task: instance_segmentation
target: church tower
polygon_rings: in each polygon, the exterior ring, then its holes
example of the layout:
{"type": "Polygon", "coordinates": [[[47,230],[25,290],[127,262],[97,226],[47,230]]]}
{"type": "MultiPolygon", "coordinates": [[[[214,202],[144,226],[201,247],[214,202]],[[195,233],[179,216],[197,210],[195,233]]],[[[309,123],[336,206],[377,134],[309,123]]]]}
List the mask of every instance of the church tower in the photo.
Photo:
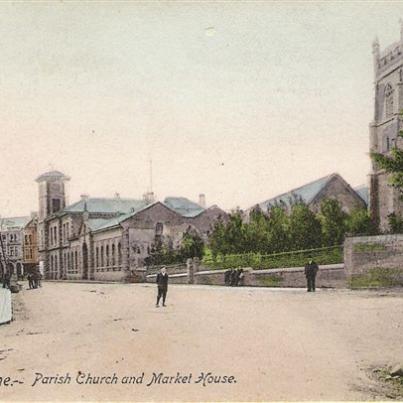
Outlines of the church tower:
{"type": "MultiPolygon", "coordinates": [[[[400,40],[381,51],[377,38],[373,43],[374,80],[375,90],[374,120],[370,125],[370,151],[389,155],[394,146],[403,147],[403,140],[398,137],[399,131],[403,129],[403,118],[400,114],[403,110],[403,23],[401,22],[400,40]]],[[[403,204],[396,189],[388,185],[389,175],[372,161],[372,170],[370,176],[370,208],[371,216],[378,225],[381,231],[388,231],[388,216],[393,213],[399,215],[403,214],[403,204]]]]}

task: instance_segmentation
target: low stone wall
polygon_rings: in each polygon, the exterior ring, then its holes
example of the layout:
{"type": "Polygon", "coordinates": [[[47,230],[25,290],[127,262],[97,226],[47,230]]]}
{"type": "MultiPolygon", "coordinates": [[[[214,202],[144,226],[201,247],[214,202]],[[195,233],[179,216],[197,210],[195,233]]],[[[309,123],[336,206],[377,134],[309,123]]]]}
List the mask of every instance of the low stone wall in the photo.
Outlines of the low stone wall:
{"type": "Polygon", "coordinates": [[[94,278],[92,278],[96,281],[112,281],[117,282],[124,281],[127,276],[127,272],[122,270],[118,270],[120,271],[113,271],[95,272],[94,274],[94,278]]]}
{"type": "MultiPolygon", "coordinates": [[[[187,271],[187,265],[185,264],[176,264],[172,265],[165,265],[168,275],[178,274],[183,273],[187,271]]],[[[157,274],[163,266],[159,265],[160,266],[154,266],[147,268],[147,274],[157,274]]]]}
{"type": "Polygon", "coordinates": [[[382,287],[403,286],[403,234],[395,234],[393,235],[387,235],[364,237],[351,237],[346,239],[344,247],[344,259],[347,278],[349,286],[353,288],[382,287]]]}
{"type": "MultiPolygon", "coordinates": [[[[187,271],[186,273],[182,273],[169,275],[169,284],[189,284],[189,277],[187,271]]],[[[155,283],[157,274],[146,275],[146,282],[149,283],[155,283]]]]}
{"type": "MultiPolygon", "coordinates": [[[[254,270],[250,268],[244,268],[244,274],[243,285],[247,286],[264,287],[296,287],[294,288],[306,287],[306,280],[303,267],[295,268],[268,269],[264,270],[254,270]]],[[[332,288],[346,288],[346,277],[343,264],[320,266],[316,281],[317,287],[332,288]]],[[[194,273],[194,284],[219,285],[225,285],[224,277],[226,270],[204,270],[194,273]]]]}

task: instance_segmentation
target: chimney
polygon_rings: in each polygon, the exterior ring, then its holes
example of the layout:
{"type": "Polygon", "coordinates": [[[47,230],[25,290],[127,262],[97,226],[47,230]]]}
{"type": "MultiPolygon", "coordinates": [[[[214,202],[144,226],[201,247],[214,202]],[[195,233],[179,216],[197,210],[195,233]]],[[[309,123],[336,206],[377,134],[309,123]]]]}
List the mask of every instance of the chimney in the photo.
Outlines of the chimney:
{"type": "Polygon", "coordinates": [[[81,200],[86,201],[88,201],[89,197],[89,195],[87,194],[81,194],[80,196],[81,200]]]}
{"type": "Polygon", "coordinates": [[[116,199],[120,199],[120,193],[116,192],[115,193],[115,197],[116,199]]]}
{"type": "Polygon", "coordinates": [[[206,199],[205,194],[201,193],[200,195],[199,193],[199,203],[198,203],[201,207],[206,208],[206,199]]]}
{"type": "Polygon", "coordinates": [[[34,211],[31,211],[30,214],[30,218],[33,219],[38,217],[38,213],[34,211]]]}

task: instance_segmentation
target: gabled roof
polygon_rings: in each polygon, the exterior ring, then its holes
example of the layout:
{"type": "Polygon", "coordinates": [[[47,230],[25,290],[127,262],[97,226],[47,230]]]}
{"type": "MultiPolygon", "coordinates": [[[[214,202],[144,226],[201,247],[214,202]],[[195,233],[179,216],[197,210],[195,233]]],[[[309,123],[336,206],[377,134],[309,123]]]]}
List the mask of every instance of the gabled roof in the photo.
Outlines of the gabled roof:
{"type": "Polygon", "coordinates": [[[367,205],[369,204],[369,189],[367,186],[363,185],[354,189],[357,194],[364,200],[367,205]]]}
{"type": "Polygon", "coordinates": [[[167,207],[173,210],[179,214],[184,217],[194,217],[202,213],[205,209],[198,204],[184,197],[165,197],[164,203],[167,207]]]}
{"type": "Polygon", "coordinates": [[[89,198],[85,200],[84,199],[77,202],[66,207],[62,212],[81,213],[86,210],[90,213],[120,213],[125,214],[137,211],[144,207],[148,204],[145,200],[131,199],[124,199],[114,197],[116,198],[89,198]]]}
{"type": "Polygon", "coordinates": [[[278,204],[284,204],[289,208],[294,200],[301,200],[307,204],[313,201],[313,200],[324,188],[330,181],[336,177],[340,178],[339,175],[334,173],[316,180],[307,184],[275,197],[267,200],[259,204],[259,206],[264,212],[271,206],[278,204]]]}
{"type": "Polygon", "coordinates": [[[65,175],[61,172],[59,171],[53,170],[40,175],[37,179],[36,177],[36,182],[39,182],[50,179],[57,179],[62,178],[66,180],[67,180],[71,179],[65,175]]]}
{"type": "Polygon", "coordinates": [[[122,214],[116,217],[104,219],[105,218],[93,219],[89,219],[88,222],[92,232],[93,231],[103,230],[118,226],[122,222],[129,218],[130,218],[143,211],[157,204],[163,204],[158,201],[150,204],[145,204],[143,207],[136,210],[131,211],[125,214],[122,214]]]}
{"type": "Polygon", "coordinates": [[[20,216],[22,217],[17,217],[1,218],[0,221],[0,228],[4,230],[14,228],[24,228],[28,223],[31,219],[31,217],[29,216],[20,216]]]}

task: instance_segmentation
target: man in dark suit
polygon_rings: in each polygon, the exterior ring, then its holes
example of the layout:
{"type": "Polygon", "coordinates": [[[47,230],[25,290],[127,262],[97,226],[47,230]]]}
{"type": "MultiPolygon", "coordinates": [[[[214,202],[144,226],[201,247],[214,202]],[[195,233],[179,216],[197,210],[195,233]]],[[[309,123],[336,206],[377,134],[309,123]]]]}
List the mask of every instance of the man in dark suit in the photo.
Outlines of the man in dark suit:
{"type": "Polygon", "coordinates": [[[168,275],[166,271],[166,267],[165,266],[161,268],[160,273],[158,273],[156,278],[156,282],[158,286],[158,291],[156,307],[159,307],[159,302],[162,296],[163,305],[165,308],[165,302],[167,293],[168,285],[168,275]]]}
{"type": "Polygon", "coordinates": [[[305,266],[305,274],[307,281],[307,291],[310,292],[315,292],[315,285],[316,275],[319,268],[316,262],[315,263],[311,257],[308,262],[305,266]]]}

